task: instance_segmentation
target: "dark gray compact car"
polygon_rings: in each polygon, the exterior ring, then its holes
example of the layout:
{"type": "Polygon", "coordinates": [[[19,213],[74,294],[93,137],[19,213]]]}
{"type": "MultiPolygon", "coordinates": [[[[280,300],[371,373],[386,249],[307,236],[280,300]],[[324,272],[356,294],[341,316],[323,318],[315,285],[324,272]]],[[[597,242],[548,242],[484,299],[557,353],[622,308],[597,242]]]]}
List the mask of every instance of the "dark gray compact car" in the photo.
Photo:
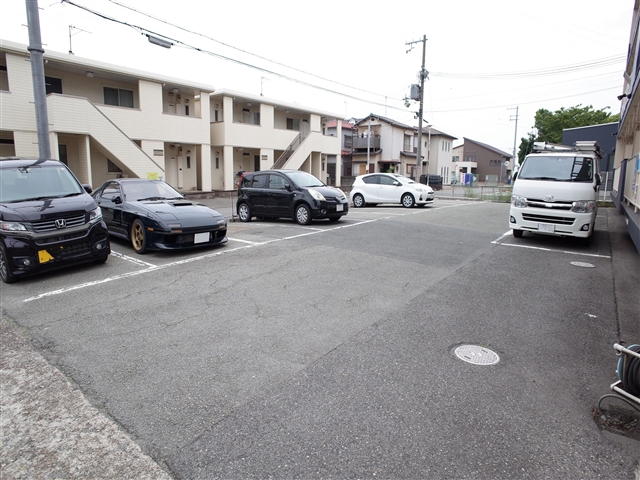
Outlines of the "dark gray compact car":
{"type": "Polygon", "coordinates": [[[248,222],[254,217],[267,218],[290,218],[296,220],[299,224],[306,225],[317,219],[327,219],[335,222],[348,213],[349,205],[348,198],[340,189],[328,186],[309,173],[295,170],[267,170],[243,174],[238,188],[237,212],[241,221],[248,222]]]}

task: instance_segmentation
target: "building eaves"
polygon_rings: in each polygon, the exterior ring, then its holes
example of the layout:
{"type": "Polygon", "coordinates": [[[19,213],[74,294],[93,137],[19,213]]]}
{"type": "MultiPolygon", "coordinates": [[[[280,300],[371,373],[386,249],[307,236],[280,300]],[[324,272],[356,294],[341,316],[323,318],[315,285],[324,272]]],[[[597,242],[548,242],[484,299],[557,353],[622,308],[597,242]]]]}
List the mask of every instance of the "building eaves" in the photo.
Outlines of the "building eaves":
{"type": "MultiPolygon", "coordinates": [[[[48,61],[48,67],[55,68],[58,66],[72,70],[79,74],[85,74],[88,70],[95,73],[116,74],[123,77],[146,80],[159,83],[163,83],[177,87],[183,87],[209,93],[214,92],[215,88],[210,85],[195,83],[182,79],[154,74],[150,72],[127,68],[119,65],[115,65],[64,53],[52,51],[45,51],[43,58],[48,61]]],[[[28,46],[23,44],[0,39],[0,50],[21,55],[29,56],[28,46]]]]}
{"type": "Polygon", "coordinates": [[[342,119],[343,115],[338,113],[325,111],[308,107],[298,104],[285,102],[265,97],[260,95],[255,95],[226,88],[216,89],[214,96],[224,96],[231,97],[245,101],[255,102],[257,104],[266,104],[278,108],[278,107],[293,111],[295,111],[319,115],[325,117],[342,119]]]}
{"type": "Polygon", "coordinates": [[[356,125],[359,126],[367,122],[369,118],[375,118],[385,122],[389,124],[400,128],[413,130],[417,130],[417,127],[406,125],[389,118],[371,113],[371,114],[361,119],[356,121],[356,125]]]}

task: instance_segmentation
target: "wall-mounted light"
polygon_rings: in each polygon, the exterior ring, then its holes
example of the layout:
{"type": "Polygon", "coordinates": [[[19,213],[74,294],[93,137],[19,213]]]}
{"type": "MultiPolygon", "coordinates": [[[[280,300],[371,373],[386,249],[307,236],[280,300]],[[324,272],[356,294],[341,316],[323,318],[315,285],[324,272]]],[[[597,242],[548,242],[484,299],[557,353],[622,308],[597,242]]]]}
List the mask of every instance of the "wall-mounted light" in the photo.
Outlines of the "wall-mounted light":
{"type": "Polygon", "coordinates": [[[187,153],[191,153],[191,150],[187,150],[187,153]]]}
{"type": "Polygon", "coordinates": [[[90,71],[86,71],[86,77],[93,78],[94,76],[94,72],[90,71]]]}
{"type": "Polygon", "coordinates": [[[251,107],[252,105],[252,103],[251,102],[247,102],[247,106],[251,107]]]}
{"type": "Polygon", "coordinates": [[[177,88],[173,88],[172,90],[174,94],[175,94],[179,93],[179,89],[177,88]]]}
{"type": "Polygon", "coordinates": [[[170,144],[170,149],[174,149],[175,147],[176,146],[172,144],[171,146],[170,144]]]}

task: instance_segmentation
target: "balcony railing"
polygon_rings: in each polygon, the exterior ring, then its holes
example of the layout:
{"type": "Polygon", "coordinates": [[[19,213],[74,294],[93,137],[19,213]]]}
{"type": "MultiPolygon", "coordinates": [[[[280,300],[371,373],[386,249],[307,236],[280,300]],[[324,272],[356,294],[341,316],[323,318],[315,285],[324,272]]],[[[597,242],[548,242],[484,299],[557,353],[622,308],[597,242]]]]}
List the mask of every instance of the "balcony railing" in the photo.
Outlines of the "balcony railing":
{"type": "Polygon", "coordinates": [[[376,149],[376,150],[380,148],[380,137],[376,136],[370,138],[370,144],[368,137],[353,137],[353,149],[365,149],[367,148],[376,149]]]}

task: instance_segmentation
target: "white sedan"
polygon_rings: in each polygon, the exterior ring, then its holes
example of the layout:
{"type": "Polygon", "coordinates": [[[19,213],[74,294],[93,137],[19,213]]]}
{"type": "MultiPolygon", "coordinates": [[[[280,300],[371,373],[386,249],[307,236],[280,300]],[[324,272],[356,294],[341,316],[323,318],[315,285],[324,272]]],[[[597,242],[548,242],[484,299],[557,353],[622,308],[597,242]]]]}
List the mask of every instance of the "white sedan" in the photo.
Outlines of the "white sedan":
{"type": "Polygon", "coordinates": [[[373,173],[356,177],[350,193],[350,197],[354,207],[361,207],[383,203],[389,203],[400,204],[408,208],[415,206],[413,205],[424,206],[429,203],[433,203],[435,195],[433,189],[427,185],[417,183],[411,179],[397,174],[383,173],[373,173]]]}

